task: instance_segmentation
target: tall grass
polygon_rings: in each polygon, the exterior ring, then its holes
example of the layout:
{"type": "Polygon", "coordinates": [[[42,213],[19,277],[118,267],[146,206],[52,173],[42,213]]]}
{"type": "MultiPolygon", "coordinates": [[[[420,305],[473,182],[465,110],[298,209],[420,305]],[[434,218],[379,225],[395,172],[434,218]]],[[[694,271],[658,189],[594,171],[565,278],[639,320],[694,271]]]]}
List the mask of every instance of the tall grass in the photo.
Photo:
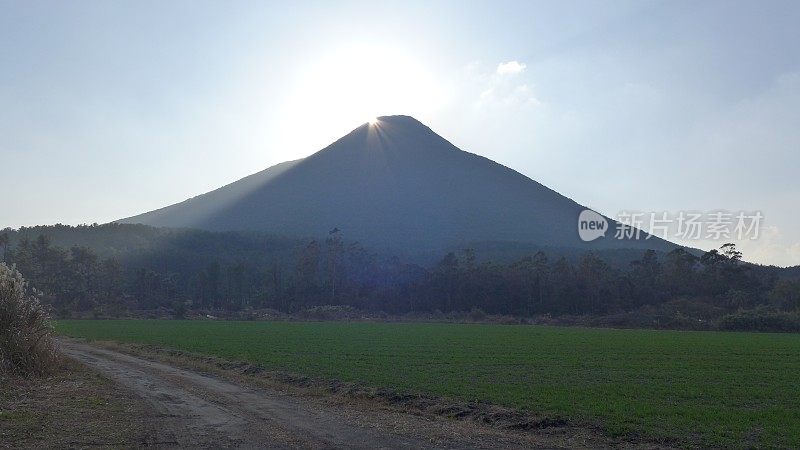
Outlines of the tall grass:
{"type": "Polygon", "coordinates": [[[36,291],[28,286],[22,275],[13,267],[0,262],[0,374],[13,375],[46,375],[56,368],[58,359],[52,338],[52,328],[47,310],[41,303],[36,291]]]}

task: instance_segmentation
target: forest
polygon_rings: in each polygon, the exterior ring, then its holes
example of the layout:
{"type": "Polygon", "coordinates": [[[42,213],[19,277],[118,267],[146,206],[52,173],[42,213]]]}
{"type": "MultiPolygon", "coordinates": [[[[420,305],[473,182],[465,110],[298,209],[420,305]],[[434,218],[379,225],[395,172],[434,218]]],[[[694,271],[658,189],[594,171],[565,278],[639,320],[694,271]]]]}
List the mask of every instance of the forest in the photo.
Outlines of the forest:
{"type": "Polygon", "coordinates": [[[133,225],[108,224],[73,227],[61,225],[0,231],[0,256],[22,273],[58,317],[120,317],[150,310],[168,310],[180,317],[191,311],[240,311],[270,309],[290,313],[324,305],[348,306],[360,311],[393,315],[468,312],[474,317],[505,315],[521,318],[540,317],[618,317],[619,325],[703,328],[712,323],[723,329],[754,329],[768,331],[800,331],[800,278],[795,270],[747,264],[733,243],[701,254],[680,248],[667,253],[648,250],[625,265],[607,263],[601,253],[587,252],[572,259],[542,250],[509,262],[494,262],[478,256],[473,249],[445,253],[435,264],[425,265],[371,252],[357,243],[345,240],[341,231],[334,228],[325,240],[302,240],[247,233],[216,233],[194,230],[172,230],[133,225]]]}

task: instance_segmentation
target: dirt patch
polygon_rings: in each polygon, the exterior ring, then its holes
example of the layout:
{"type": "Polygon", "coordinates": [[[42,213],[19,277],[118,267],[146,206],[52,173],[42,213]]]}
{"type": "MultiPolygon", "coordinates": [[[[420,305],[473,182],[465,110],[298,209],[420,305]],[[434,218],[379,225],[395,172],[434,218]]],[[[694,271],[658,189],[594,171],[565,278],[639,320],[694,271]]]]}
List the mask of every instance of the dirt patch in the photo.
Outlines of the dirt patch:
{"type": "Polygon", "coordinates": [[[62,366],[50,377],[0,379],[0,448],[70,448],[135,447],[157,444],[154,438],[154,424],[146,419],[146,405],[130,391],[122,389],[106,378],[73,361],[62,361],[62,366]]]}

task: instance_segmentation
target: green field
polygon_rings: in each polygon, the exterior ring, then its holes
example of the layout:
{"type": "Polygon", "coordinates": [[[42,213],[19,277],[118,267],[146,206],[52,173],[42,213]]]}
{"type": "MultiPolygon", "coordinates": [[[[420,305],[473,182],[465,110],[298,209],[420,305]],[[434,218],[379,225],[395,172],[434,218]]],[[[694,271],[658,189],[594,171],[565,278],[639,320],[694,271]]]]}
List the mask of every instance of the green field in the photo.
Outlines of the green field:
{"type": "Polygon", "coordinates": [[[266,367],[310,375],[471,400],[483,400],[524,409],[540,414],[555,415],[600,424],[612,435],[633,434],[707,446],[763,446],[800,447],[800,335],[565,328],[526,326],[441,324],[321,323],[281,323],[257,322],[116,320],[112,321],[60,321],[55,325],[59,333],[92,339],[151,344],[258,363],[266,367]]]}

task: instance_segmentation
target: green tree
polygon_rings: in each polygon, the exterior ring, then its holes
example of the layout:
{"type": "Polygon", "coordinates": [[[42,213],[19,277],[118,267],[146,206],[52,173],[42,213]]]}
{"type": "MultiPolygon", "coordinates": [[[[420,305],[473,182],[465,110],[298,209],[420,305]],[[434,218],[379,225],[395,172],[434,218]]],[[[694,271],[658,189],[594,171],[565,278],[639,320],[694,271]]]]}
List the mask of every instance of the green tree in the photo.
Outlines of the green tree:
{"type": "Polygon", "coordinates": [[[659,278],[662,272],[662,268],[655,251],[651,250],[646,250],[642,258],[631,262],[631,270],[629,274],[629,278],[631,282],[631,294],[633,302],[630,306],[637,307],[646,304],[653,304],[658,303],[663,300],[659,283],[659,278]]]}
{"type": "Polygon", "coordinates": [[[769,299],[771,304],[780,309],[786,311],[795,311],[800,309],[800,280],[783,279],[777,281],[775,285],[769,293],[769,299]]]}
{"type": "Polygon", "coordinates": [[[319,286],[320,244],[315,240],[312,241],[301,251],[295,271],[294,284],[296,299],[302,304],[309,304],[313,302],[319,290],[319,286]]]}
{"type": "Polygon", "coordinates": [[[330,303],[335,305],[337,279],[339,274],[338,275],[337,269],[341,264],[340,260],[343,252],[343,242],[340,229],[339,228],[335,228],[329,232],[329,236],[326,240],[327,254],[327,263],[329,274],[329,282],[331,290],[330,303]]]}
{"type": "Polygon", "coordinates": [[[577,276],[578,274],[579,286],[583,292],[582,296],[588,304],[588,311],[594,313],[605,312],[616,307],[618,303],[618,295],[616,281],[613,272],[608,264],[593,252],[587,252],[581,259],[578,265],[577,276]]]}
{"type": "Polygon", "coordinates": [[[665,257],[660,278],[660,283],[663,287],[663,291],[667,297],[672,298],[689,295],[697,292],[697,274],[698,258],[681,247],[668,253],[665,257]]]}
{"type": "Polygon", "coordinates": [[[451,311],[457,297],[457,291],[458,287],[460,270],[458,258],[454,253],[450,252],[442,258],[434,269],[433,273],[434,279],[434,285],[444,300],[443,311],[451,311]]]}
{"type": "Polygon", "coordinates": [[[2,258],[2,261],[5,262],[7,258],[7,250],[10,243],[10,239],[8,234],[9,233],[5,232],[1,234],[0,235],[0,247],[2,247],[2,253],[0,254],[2,258]]]}
{"type": "Polygon", "coordinates": [[[551,269],[553,293],[549,307],[549,310],[554,313],[570,313],[577,314],[582,312],[582,304],[577,286],[577,276],[574,267],[564,257],[560,257],[553,265],[551,269]]]}

